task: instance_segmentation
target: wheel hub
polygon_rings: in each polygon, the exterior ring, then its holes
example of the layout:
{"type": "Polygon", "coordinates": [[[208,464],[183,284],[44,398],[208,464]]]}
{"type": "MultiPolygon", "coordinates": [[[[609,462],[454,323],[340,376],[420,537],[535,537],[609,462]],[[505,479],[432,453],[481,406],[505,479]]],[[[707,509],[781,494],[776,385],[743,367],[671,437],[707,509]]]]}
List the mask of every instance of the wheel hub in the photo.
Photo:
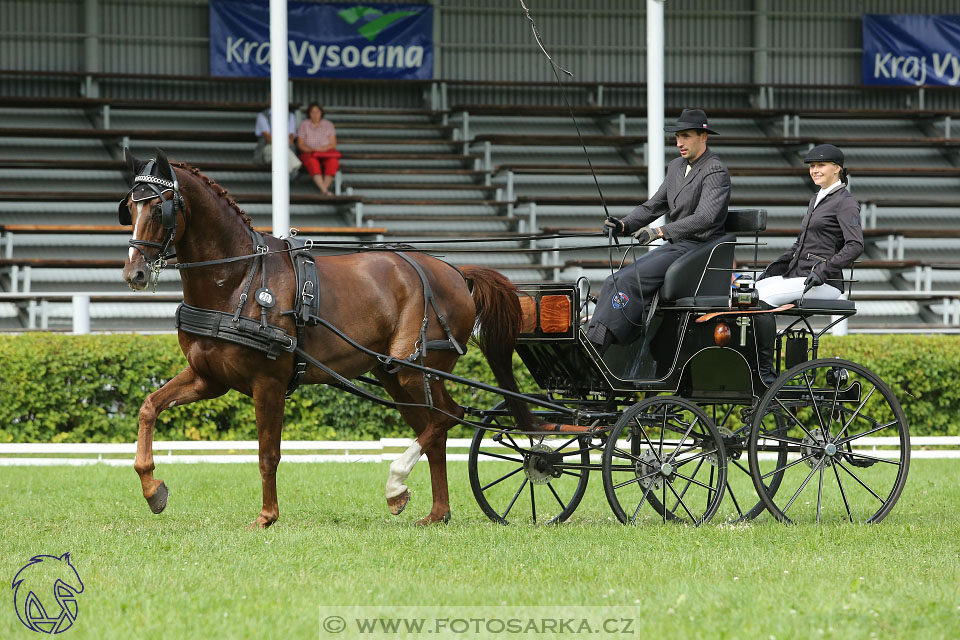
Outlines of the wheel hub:
{"type": "Polygon", "coordinates": [[[664,476],[663,467],[668,465],[662,465],[658,461],[654,451],[646,448],[640,456],[640,461],[635,463],[636,472],[639,477],[639,485],[645,489],[661,489],[664,476]]]}
{"type": "Polygon", "coordinates": [[[801,443],[801,453],[804,458],[804,462],[809,468],[813,468],[822,463],[823,466],[830,467],[834,465],[834,458],[838,451],[836,445],[830,441],[831,439],[829,432],[825,432],[821,429],[812,429],[801,443]]]}
{"type": "MultiPolygon", "coordinates": [[[[726,444],[728,438],[733,439],[735,436],[734,432],[728,428],[723,426],[717,426],[717,431],[726,444]]],[[[717,450],[704,456],[704,460],[713,466],[718,466],[718,457],[717,450]]],[[[732,453],[736,448],[729,447],[731,448],[726,448],[726,453],[725,457],[728,462],[733,458],[732,453]]],[[[711,446],[711,441],[707,441],[703,443],[704,448],[711,446]]]]}
{"type": "Polygon", "coordinates": [[[547,444],[539,443],[530,447],[529,453],[525,456],[523,464],[524,472],[531,483],[540,485],[549,483],[554,477],[554,470],[548,455],[555,450],[547,444]]]}

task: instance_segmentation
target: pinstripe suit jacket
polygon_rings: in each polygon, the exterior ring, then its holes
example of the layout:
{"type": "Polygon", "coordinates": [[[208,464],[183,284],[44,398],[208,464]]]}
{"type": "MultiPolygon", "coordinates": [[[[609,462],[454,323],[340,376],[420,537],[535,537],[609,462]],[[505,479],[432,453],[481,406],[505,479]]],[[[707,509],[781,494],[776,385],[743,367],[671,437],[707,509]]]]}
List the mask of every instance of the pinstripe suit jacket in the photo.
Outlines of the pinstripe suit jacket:
{"type": "Polygon", "coordinates": [[[636,208],[623,219],[626,231],[632,233],[651,223],[662,215],[667,215],[668,221],[662,228],[664,237],[670,241],[691,240],[702,242],[722,234],[726,220],[731,184],[729,173],[716,154],[708,148],[692,165],[689,174],[684,176],[688,162],[680,156],[669,163],[664,182],[654,196],[636,208]]]}

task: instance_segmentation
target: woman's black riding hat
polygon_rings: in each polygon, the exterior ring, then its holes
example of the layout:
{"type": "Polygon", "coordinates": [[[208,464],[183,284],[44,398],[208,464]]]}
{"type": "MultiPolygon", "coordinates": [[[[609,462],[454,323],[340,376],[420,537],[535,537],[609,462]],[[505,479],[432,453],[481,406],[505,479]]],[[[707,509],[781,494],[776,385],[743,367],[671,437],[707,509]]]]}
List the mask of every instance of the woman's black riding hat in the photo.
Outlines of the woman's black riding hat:
{"type": "Polygon", "coordinates": [[[821,162],[832,162],[842,167],[844,166],[844,154],[839,148],[831,144],[823,144],[814,147],[808,151],[804,159],[804,163],[821,162]]]}

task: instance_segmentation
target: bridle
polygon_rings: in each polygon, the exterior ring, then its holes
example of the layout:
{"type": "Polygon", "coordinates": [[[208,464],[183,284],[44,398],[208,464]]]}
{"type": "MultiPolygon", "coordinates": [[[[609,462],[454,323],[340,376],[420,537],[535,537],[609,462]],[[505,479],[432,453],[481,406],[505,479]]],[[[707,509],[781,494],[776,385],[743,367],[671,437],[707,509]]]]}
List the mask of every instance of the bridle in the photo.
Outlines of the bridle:
{"type": "Polygon", "coordinates": [[[132,219],[126,201],[131,198],[133,202],[151,200],[157,197],[161,198],[161,222],[164,233],[163,241],[159,242],[131,239],[127,244],[132,248],[137,250],[149,266],[155,280],[170,258],[175,257],[175,253],[170,250],[177,237],[177,215],[185,211],[184,199],[180,193],[175,171],[171,168],[172,181],[152,174],[157,164],[151,159],[144,167],[141,174],[135,176],[133,186],[119,203],[118,212],[120,225],[132,225],[132,219]],[[156,258],[152,260],[144,252],[143,247],[159,249],[156,258]],[[169,191],[173,192],[172,198],[166,199],[163,194],[169,191]],[[140,194],[134,193],[139,190],[140,194]]]}

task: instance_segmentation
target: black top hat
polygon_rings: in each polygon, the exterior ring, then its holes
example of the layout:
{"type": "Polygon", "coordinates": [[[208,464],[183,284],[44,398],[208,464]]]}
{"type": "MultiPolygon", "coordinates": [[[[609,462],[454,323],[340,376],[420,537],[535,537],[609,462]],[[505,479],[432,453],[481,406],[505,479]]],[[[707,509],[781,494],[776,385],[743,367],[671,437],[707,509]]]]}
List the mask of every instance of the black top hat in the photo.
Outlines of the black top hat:
{"type": "Polygon", "coordinates": [[[716,135],[720,135],[717,132],[709,128],[706,115],[704,111],[699,109],[684,109],[678,119],[675,126],[664,126],[664,132],[677,132],[690,129],[704,132],[716,135]]]}

